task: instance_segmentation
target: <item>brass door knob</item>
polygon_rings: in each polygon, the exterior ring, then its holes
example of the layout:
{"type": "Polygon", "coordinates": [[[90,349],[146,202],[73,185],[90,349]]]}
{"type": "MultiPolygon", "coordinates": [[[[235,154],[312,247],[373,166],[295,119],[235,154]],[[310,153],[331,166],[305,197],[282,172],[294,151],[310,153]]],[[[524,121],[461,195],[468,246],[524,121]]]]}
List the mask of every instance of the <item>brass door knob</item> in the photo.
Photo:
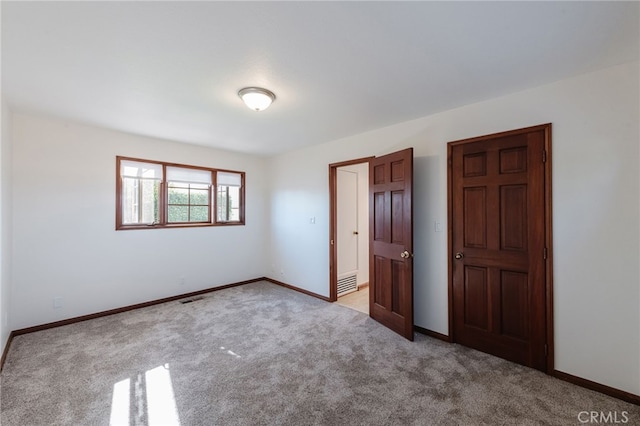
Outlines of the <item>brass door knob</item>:
{"type": "Polygon", "coordinates": [[[455,257],[455,259],[459,260],[463,258],[464,256],[465,255],[461,252],[457,252],[454,257],[455,257]]]}
{"type": "Polygon", "coordinates": [[[407,251],[405,249],[405,251],[401,253],[401,257],[407,259],[411,257],[413,257],[413,255],[407,251]]]}

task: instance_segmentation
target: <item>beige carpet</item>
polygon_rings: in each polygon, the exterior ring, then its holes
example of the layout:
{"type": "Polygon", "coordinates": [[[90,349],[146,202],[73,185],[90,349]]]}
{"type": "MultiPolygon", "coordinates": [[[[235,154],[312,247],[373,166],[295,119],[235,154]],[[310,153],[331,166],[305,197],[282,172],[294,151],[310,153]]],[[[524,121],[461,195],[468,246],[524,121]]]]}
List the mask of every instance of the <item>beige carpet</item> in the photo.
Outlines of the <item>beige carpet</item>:
{"type": "Polygon", "coordinates": [[[413,344],[383,327],[364,314],[267,283],[262,282],[206,294],[202,300],[187,304],[173,302],[14,338],[2,376],[1,425],[72,425],[341,425],[576,425],[581,410],[626,413],[630,424],[640,424],[640,408],[558,380],[541,373],[458,345],[452,345],[417,334],[413,344]]]}

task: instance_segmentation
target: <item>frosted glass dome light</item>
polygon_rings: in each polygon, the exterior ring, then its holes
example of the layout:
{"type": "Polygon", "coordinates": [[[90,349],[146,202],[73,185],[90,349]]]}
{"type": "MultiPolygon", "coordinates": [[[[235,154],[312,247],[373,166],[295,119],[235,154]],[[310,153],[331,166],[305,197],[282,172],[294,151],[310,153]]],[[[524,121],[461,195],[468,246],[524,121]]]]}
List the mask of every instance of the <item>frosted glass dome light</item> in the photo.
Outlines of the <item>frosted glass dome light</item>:
{"type": "Polygon", "coordinates": [[[255,87],[248,87],[240,90],[238,93],[239,96],[247,106],[249,108],[255,111],[261,111],[267,109],[275,99],[275,94],[272,92],[266,89],[255,87]]]}

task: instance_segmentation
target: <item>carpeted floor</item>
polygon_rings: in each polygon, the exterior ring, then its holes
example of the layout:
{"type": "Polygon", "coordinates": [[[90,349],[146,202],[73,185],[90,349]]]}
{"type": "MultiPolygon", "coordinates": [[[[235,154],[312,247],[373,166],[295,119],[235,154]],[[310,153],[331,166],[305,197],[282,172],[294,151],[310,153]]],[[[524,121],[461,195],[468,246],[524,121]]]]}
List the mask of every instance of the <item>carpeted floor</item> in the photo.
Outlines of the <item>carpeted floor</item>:
{"type": "Polygon", "coordinates": [[[14,338],[2,376],[1,425],[136,425],[416,425],[575,425],[580,411],[594,411],[626,413],[628,424],[640,424],[639,407],[555,379],[539,372],[472,350],[418,335],[412,344],[369,318],[365,314],[270,284],[262,282],[206,294],[202,300],[187,304],[173,302],[14,338]]]}

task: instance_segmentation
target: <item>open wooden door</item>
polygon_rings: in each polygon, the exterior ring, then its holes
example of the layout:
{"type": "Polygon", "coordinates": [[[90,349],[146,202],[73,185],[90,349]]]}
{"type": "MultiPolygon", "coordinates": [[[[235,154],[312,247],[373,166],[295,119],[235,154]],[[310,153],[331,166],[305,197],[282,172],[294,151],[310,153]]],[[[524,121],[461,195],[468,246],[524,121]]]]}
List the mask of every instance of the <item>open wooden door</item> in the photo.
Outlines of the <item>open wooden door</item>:
{"type": "Polygon", "coordinates": [[[370,257],[370,317],[408,339],[413,341],[413,243],[412,200],[413,148],[372,159],[370,163],[369,175],[370,257]]]}

